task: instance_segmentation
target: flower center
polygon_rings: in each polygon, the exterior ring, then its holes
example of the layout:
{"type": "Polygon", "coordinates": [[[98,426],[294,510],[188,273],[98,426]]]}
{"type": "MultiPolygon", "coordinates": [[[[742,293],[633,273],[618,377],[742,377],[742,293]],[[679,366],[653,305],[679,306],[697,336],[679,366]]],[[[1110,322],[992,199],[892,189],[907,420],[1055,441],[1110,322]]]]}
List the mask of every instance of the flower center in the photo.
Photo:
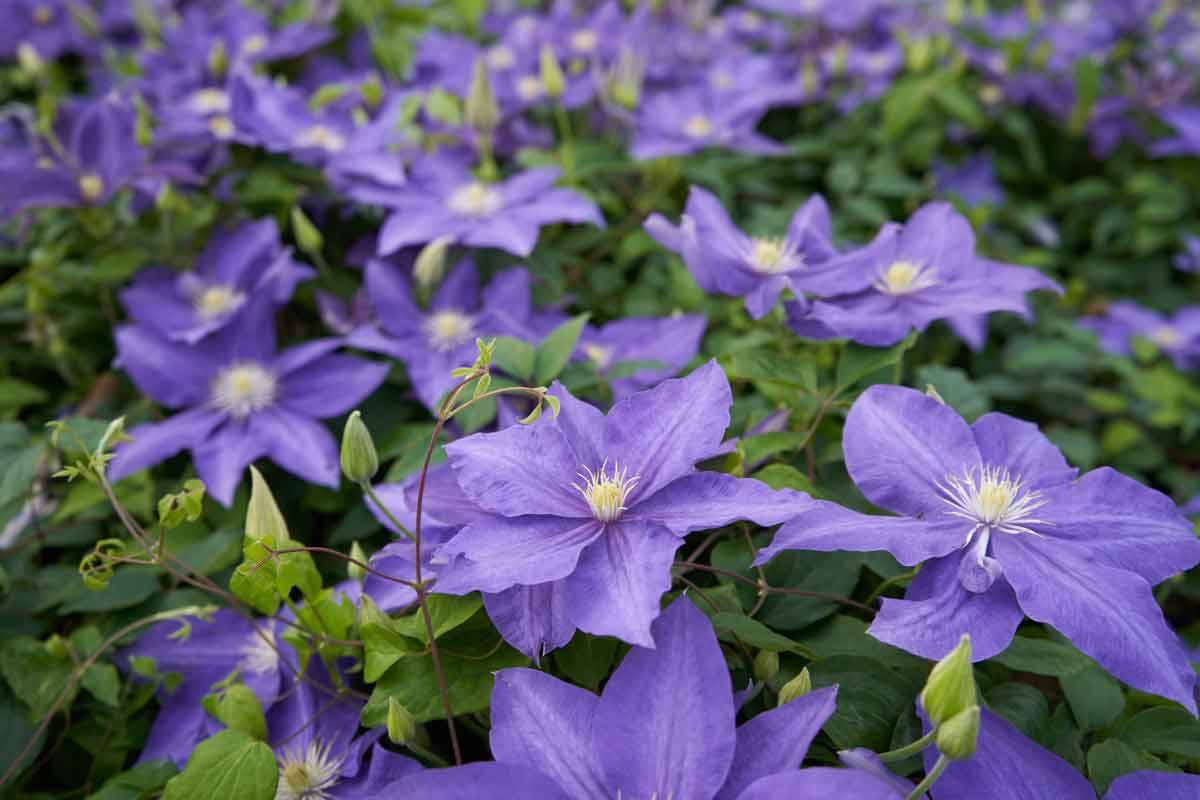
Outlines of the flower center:
{"type": "Polygon", "coordinates": [[[434,313],[425,320],[425,329],[435,349],[446,351],[451,350],[471,340],[474,334],[473,319],[468,315],[456,310],[443,310],[434,313]]]}
{"type": "Polygon", "coordinates": [[[495,69],[502,70],[511,68],[515,63],[515,56],[511,49],[503,45],[495,45],[487,51],[487,61],[490,66],[495,69]]]}
{"type": "Polygon", "coordinates": [[[35,7],[32,13],[32,18],[35,24],[42,26],[48,25],[53,20],[53,10],[45,5],[40,5],[35,7]]]}
{"type": "Polygon", "coordinates": [[[604,370],[609,364],[612,357],[612,349],[594,344],[586,344],[583,348],[586,356],[598,370],[604,370]]]}
{"type": "Polygon", "coordinates": [[[281,756],[279,762],[280,775],[275,800],[328,800],[331,796],[329,790],[338,782],[344,758],[332,756],[330,745],[311,741],[303,751],[293,750],[281,756]]]}
{"type": "Polygon", "coordinates": [[[294,141],[297,146],[306,147],[315,147],[323,149],[331,153],[340,152],[345,146],[345,138],[339,133],[324,125],[319,124],[310,127],[299,134],[294,141]]]}
{"type": "Polygon", "coordinates": [[[587,502],[595,518],[603,522],[611,522],[617,520],[626,508],[624,503],[641,478],[637,475],[629,477],[627,468],[621,468],[615,461],[609,473],[607,458],[598,470],[594,471],[585,465],[578,474],[580,479],[584,481],[583,485],[572,483],[573,487],[579,491],[587,502]]]}
{"type": "Polygon", "coordinates": [[[219,372],[213,384],[212,399],[215,405],[237,419],[244,419],[252,413],[266,408],[274,401],[276,392],[276,378],[272,373],[260,365],[252,363],[242,363],[233,365],[219,372]]]}
{"type": "Polygon", "coordinates": [[[589,29],[583,29],[572,34],[569,41],[572,49],[581,53],[591,53],[596,49],[598,42],[598,37],[596,33],[589,29]]]}
{"type": "Polygon", "coordinates": [[[968,536],[968,540],[978,530],[996,531],[1013,534],[1026,533],[1037,535],[1030,525],[1047,523],[1030,515],[1046,503],[1040,492],[1024,489],[1019,475],[1013,475],[1005,468],[981,465],[977,468],[968,469],[963,476],[948,475],[938,487],[943,495],[942,499],[950,508],[947,513],[975,523],[968,536]]]}
{"type": "Polygon", "coordinates": [[[790,271],[803,266],[804,257],[797,252],[795,246],[785,239],[777,239],[755,238],[752,242],[749,259],[750,265],[755,271],[765,273],[773,273],[790,271]]]}
{"type": "Polygon", "coordinates": [[[1178,346],[1181,340],[1180,334],[1172,326],[1164,325],[1155,329],[1151,334],[1150,339],[1158,346],[1164,348],[1170,348],[1178,346]]]}
{"type": "Polygon", "coordinates": [[[450,209],[463,215],[482,217],[493,213],[501,207],[502,199],[499,192],[495,189],[476,181],[460,187],[454,190],[449,197],[447,203],[450,209]]]}
{"type": "Polygon", "coordinates": [[[240,670],[253,674],[262,674],[275,670],[278,665],[278,654],[274,646],[274,630],[268,630],[261,633],[255,632],[246,644],[239,651],[241,657],[237,665],[240,670]]]}
{"type": "Polygon", "coordinates": [[[228,139],[234,135],[234,126],[230,118],[224,115],[214,115],[208,119],[208,126],[211,133],[219,139],[228,139]]]}
{"type": "Polygon", "coordinates": [[[98,175],[94,173],[87,173],[78,178],[78,184],[81,194],[86,201],[93,202],[99,199],[103,193],[104,189],[104,183],[102,178],[98,175]]]}
{"type": "Polygon", "coordinates": [[[882,292],[896,296],[910,294],[934,285],[938,282],[936,276],[935,270],[922,264],[904,260],[897,260],[887,267],[874,284],[875,288],[882,292]]]}
{"type": "Polygon", "coordinates": [[[688,136],[695,139],[702,139],[711,135],[713,131],[713,127],[711,122],[705,115],[697,114],[688,118],[683,127],[684,133],[688,136]]]}
{"type": "Polygon", "coordinates": [[[252,56],[260,52],[266,48],[268,41],[266,37],[262,34],[253,34],[244,40],[241,46],[241,50],[244,55],[252,56]]]}
{"type": "Polygon", "coordinates": [[[187,104],[192,111],[202,114],[227,113],[231,107],[231,102],[229,96],[224,90],[217,88],[205,88],[193,92],[188,99],[187,104]]]}
{"type": "Polygon", "coordinates": [[[518,95],[525,101],[532,101],[537,99],[543,95],[544,89],[542,81],[536,76],[530,75],[526,75],[518,79],[516,87],[518,95]]]}
{"type": "Polygon", "coordinates": [[[240,307],[244,300],[244,294],[238,290],[223,286],[210,286],[197,294],[194,300],[194,306],[200,317],[206,320],[211,320],[222,316],[240,307]]]}

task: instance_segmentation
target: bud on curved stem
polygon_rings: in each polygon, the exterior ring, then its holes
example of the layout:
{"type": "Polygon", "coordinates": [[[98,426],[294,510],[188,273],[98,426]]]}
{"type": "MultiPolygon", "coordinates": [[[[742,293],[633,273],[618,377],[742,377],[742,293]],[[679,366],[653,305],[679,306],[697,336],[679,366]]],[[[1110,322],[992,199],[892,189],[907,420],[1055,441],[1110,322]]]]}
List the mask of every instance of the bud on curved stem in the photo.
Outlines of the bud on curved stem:
{"type": "Polygon", "coordinates": [[[787,682],[780,690],[778,697],[778,706],[782,706],[801,696],[808,694],[812,691],[812,683],[811,676],[807,667],[804,667],[799,674],[787,682]]]}
{"type": "Polygon", "coordinates": [[[962,760],[972,756],[976,749],[980,725],[980,708],[976,705],[966,709],[940,725],[937,729],[936,741],[938,749],[945,758],[952,760],[962,760]]]}
{"type": "Polygon", "coordinates": [[[348,418],[344,428],[340,456],[341,468],[347,479],[356,484],[362,484],[370,481],[378,471],[379,465],[378,455],[369,431],[362,420],[360,411],[355,410],[348,418]]]}
{"type": "Polygon", "coordinates": [[[921,703],[933,726],[937,727],[978,703],[977,693],[973,672],[970,636],[964,633],[958,646],[935,665],[920,696],[921,703]]]}

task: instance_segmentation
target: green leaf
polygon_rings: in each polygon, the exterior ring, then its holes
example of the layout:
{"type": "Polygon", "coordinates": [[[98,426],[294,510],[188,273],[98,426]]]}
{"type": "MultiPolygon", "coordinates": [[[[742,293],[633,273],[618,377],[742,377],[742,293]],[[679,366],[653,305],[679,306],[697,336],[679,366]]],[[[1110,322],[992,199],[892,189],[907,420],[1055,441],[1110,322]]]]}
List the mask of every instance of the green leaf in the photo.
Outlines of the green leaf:
{"type": "Polygon", "coordinates": [[[991,401],[987,394],[971,381],[963,369],[930,364],[920,367],[916,373],[918,389],[923,389],[928,385],[932,386],[945,403],[954,409],[969,422],[991,410],[991,401]]]}
{"type": "MultiPolygon", "coordinates": [[[[27,636],[21,636],[8,640],[0,651],[0,670],[17,697],[30,707],[33,720],[45,717],[56,700],[68,687],[74,666],[68,658],[52,655],[41,642],[27,636]]],[[[59,707],[67,708],[69,703],[59,707]]]]}
{"type": "Polygon", "coordinates": [[[936,89],[936,82],[929,76],[908,76],[896,81],[883,99],[883,132],[885,137],[892,140],[898,139],[918,118],[921,114],[927,112],[929,95],[936,89]]]}
{"type": "Polygon", "coordinates": [[[719,612],[710,617],[719,637],[730,641],[735,637],[742,642],[754,648],[783,652],[792,652],[812,658],[812,654],[803,647],[789,638],[775,632],[759,621],[739,613],[719,612]]]}
{"type": "Polygon", "coordinates": [[[258,740],[267,740],[267,725],[261,704],[254,691],[243,683],[235,683],[205,697],[202,702],[204,709],[229,729],[242,732],[258,740]]]}
{"type": "MultiPolygon", "coordinates": [[[[444,635],[466,623],[482,608],[482,599],[477,593],[463,596],[443,595],[430,595],[427,600],[434,636],[439,639],[444,635]]],[[[422,613],[419,610],[414,614],[395,620],[396,628],[401,634],[417,640],[423,645],[429,643],[422,613]]]]}
{"type": "Polygon", "coordinates": [[[230,579],[230,590],[238,597],[265,615],[273,615],[280,606],[282,599],[277,589],[276,576],[276,563],[270,559],[268,551],[258,542],[248,540],[244,545],[244,560],[236,569],[230,579]]]}
{"type": "Polygon", "coordinates": [[[1028,684],[1015,682],[1006,682],[993,687],[986,695],[989,709],[1000,715],[1026,735],[1036,739],[1042,727],[1049,717],[1049,705],[1044,694],[1036,688],[1028,684]]]}
{"type": "Polygon", "coordinates": [[[26,496],[32,483],[42,451],[42,446],[33,444],[24,427],[16,423],[0,423],[0,507],[26,496]]]}
{"type": "Polygon", "coordinates": [[[536,385],[546,385],[558,375],[566,365],[574,351],[583,327],[589,318],[589,314],[582,314],[558,326],[538,345],[535,352],[534,381],[536,385]]]}
{"type": "Polygon", "coordinates": [[[795,468],[784,464],[771,464],[754,473],[751,477],[764,483],[774,489],[788,488],[809,493],[814,493],[814,487],[806,475],[795,468]]]}
{"type": "Polygon", "coordinates": [[[509,336],[501,336],[496,338],[496,348],[492,358],[494,366],[513,377],[523,381],[531,381],[535,372],[536,350],[530,343],[509,336]]]}
{"type": "MultiPolygon", "coordinates": [[[[20,703],[6,685],[0,682],[0,774],[6,773],[16,758],[20,755],[37,731],[37,723],[32,719],[28,709],[20,703]]],[[[44,729],[38,736],[38,741],[27,751],[22,759],[20,770],[29,765],[39,753],[45,737],[44,729]]]]}
{"type": "MultiPolygon", "coordinates": [[[[489,706],[495,671],[503,668],[527,665],[528,659],[501,640],[484,614],[477,614],[472,621],[439,640],[441,661],[453,712],[457,715],[480,712],[489,706]]],[[[441,697],[431,658],[426,652],[400,659],[378,682],[362,713],[362,723],[368,727],[386,724],[388,698],[393,697],[410,712],[417,723],[444,718],[441,697]]]]}
{"type": "Polygon", "coordinates": [[[1114,736],[1137,750],[1178,755],[1193,759],[1200,759],[1200,721],[1181,708],[1172,706],[1161,706],[1142,711],[1121,724],[1115,731],[1114,736]]]}
{"type": "Polygon", "coordinates": [[[916,342],[916,333],[911,333],[902,341],[888,349],[871,348],[847,342],[838,363],[836,381],[839,392],[846,389],[868,376],[899,363],[905,353],[916,342]]]}
{"type": "Polygon", "coordinates": [[[89,796],[88,800],[141,800],[155,795],[178,771],[174,764],[160,759],[141,763],[107,780],[96,793],[89,796]]]}
{"type": "Polygon", "coordinates": [[[1092,747],[1087,754],[1087,772],[1093,786],[1099,795],[1105,794],[1113,780],[1124,774],[1154,767],[1154,761],[1140,754],[1118,739],[1108,739],[1092,747]]]}
{"type": "Polygon", "coordinates": [[[890,746],[892,733],[902,714],[912,707],[921,685],[890,669],[879,661],[859,656],[835,656],[815,661],[808,666],[814,687],[839,685],[837,710],[822,728],[832,738],[838,749],[866,747],[881,753],[890,746]]]}
{"type": "Polygon", "coordinates": [[[781,358],[777,350],[770,347],[750,350],[740,350],[726,359],[725,367],[731,379],[741,379],[757,383],[778,384],[800,388],[810,393],[816,391],[818,384],[816,362],[810,353],[805,352],[781,358]]]}
{"type": "Polygon", "coordinates": [[[365,654],[364,678],[369,684],[377,681],[392,665],[405,656],[421,653],[425,648],[413,638],[404,635],[397,629],[396,621],[381,611],[368,595],[364,594],[361,599],[359,610],[359,636],[362,640],[365,654]]]}
{"type": "Polygon", "coordinates": [[[598,690],[601,683],[609,674],[621,643],[614,638],[593,636],[578,631],[569,643],[564,647],[554,651],[554,663],[572,682],[594,691],[598,690]]]}
{"type": "Polygon", "coordinates": [[[1061,677],[1060,682],[1079,727],[1085,732],[1102,729],[1116,720],[1125,709],[1125,698],[1119,682],[1098,666],[1089,667],[1061,677]]]}
{"type": "Polygon", "coordinates": [[[269,746],[239,731],[225,730],[197,745],[182,772],[166,784],[164,800],[227,800],[234,797],[240,800],[274,800],[280,773],[274,754],[269,746]]]}
{"type": "Polygon", "coordinates": [[[1062,677],[1088,669],[1095,664],[1091,659],[1068,645],[1044,639],[1038,639],[1022,636],[1015,636],[1009,646],[1001,653],[990,659],[1016,671],[1058,677],[1062,677]]]}

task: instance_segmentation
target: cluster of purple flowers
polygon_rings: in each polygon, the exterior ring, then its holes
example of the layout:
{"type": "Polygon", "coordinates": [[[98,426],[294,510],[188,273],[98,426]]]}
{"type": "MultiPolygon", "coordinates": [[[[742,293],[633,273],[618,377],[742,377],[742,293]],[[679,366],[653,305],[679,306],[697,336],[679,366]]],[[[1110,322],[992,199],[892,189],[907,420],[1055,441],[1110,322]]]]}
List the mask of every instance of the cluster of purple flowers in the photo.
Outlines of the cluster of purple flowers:
{"type": "MultiPolygon", "coordinates": [[[[584,109],[638,160],[685,156],[710,148],[774,157],[789,149],[758,130],[770,110],[830,98],[846,110],[882,94],[920,49],[898,35],[956,46],[997,95],[1059,114],[1074,104],[1071,67],[1079,57],[1102,58],[1132,34],[1180,51],[1177,67],[1129,77],[1087,120],[1094,149],[1152,139],[1145,111],[1175,131],[1150,146],[1160,156],[1200,154],[1200,110],[1184,103],[1200,61],[1200,24],[1178,9],[1156,18],[1150,3],[1061,4],[1038,17],[1029,5],[978,14],[964,27],[928,9],[877,0],[760,1],[714,13],[707,3],[601,4],[583,13],[562,1],[543,14],[509,3],[483,17],[488,43],[431,30],[419,38],[407,82],[384,80],[358,35],[337,56],[317,51],[336,36],[328,18],[275,26],[263,12],[232,3],[197,6],[154,1],[160,28],[115,1],[85,15],[63,1],[4,0],[0,53],[33,73],[61,55],[82,58],[101,93],[62,105],[49,125],[15,112],[0,130],[0,215],[105,205],[127,192],[134,208],[150,207],[166,187],[196,186],[238,170],[237,147],[275,154],[322,176],[333,194],[383,218],[361,252],[362,288],[350,301],[324,292],[315,297],[331,336],[278,348],[276,317],[318,272],[295,257],[273,218],[223,223],[187,271],[147,266],[119,296],[129,321],[116,329],[117,366],[172,416],[134,426],[107,469],[114,482],[186,450],[212,498],[230,506],[249,464],[264,457],[307,482],[336,489],[340,480],[336,440],[322,421],[348,413],[384,384],[392,364],[340,352],[349,347],[400,361],[418,403],[434,412],[483,339],[508,336],[533,346],[569,319],[564,308],[536,306],[532,272],[481,250],[529,258],[548,225],[605,225],[603,212],[570,172],[515,157],[554,142],[537,113],[584,109]],[[1038,70],[1003,45],[1019,38],[1046,55],[1038,70]],[[138,67],[135,79],[106,70],[110,46],[138,67]],[[270,64],[309,55],[285,82],[270,64]]],[[[220,728],[200,702],[230,679],[245,683],[262,706],[280,770],[278,798],[466,797],[641,798],[907,797],[915,787],[862,755],[841,754],[845,767],[799,767],[836,703],[837,687],[827,685],[737,725],[738,700],[714,629],[688,596],[664,605],[678,551],[689,535],[743,521],[779,529],[758,564],[786,550],[886,551],[919,571],[902,599],[886,598],[869,634],[923,658],[940,659],[969,633],[977,661],[1002,653],[1026,619],[1052,626],[1121,681],[1196,711],[1196,673],[1154,599],[1152,586],[1200,562],[1200,543],[1172,500],[1106,467],[1080,475],[1034,425],[999,413],[968,423],[937,398],[892,385],[869,388],[849,410],[842,440],[847,471],[864,496],[892,516],[859,513],[806,494],[698,466],[727,452],[733,392],[720,363],[700,361],[705,317],[681,313],[586,325],[570,357],[608,380],[614,401],[607,412],[553,384],[559,412],[524,426],[503,406],[494,429],[447,443],[447,461],[423,476],[423,568],[443,595],[478,593],[504,640],[537,663],[584,631],[631,645],[599,696],[528,668],[501,671],[492,696],[491,762],[433,771],[380,745],[381,729],[360,732],[361,703],[339,690],[354,674],[313,657],[304,665],[275,633],[294,616],[249,622],[231,613],[155,628],[124,654],[130,670],[178,673],[141,757],[183,765],[196,745],[220,728]]],[[[826,200],[809,197],[781,234],[747,235],[709,190],[692,186],[679,224],[653,214],[644,229],[682,260],[703,291],[740,298],[756,321],[782,308],[796,335],[886,347],[943,320],[974,350],[983,347],[990,313],[1030,315],[1027,294],[1062,289],[1039,272],[979,254],[970,222],[946,202],[927,203],[862,246],[836,243],[826,200]]],[[[937,797],[1092,797],[1081,774],[985,709],[976,753],[946,770],[937,797]]],[[[1120,302],[1084,322],[1112,353],[1128,353],[1135,336],[1151,340],[1183,370],[1200,364],[1200,310],[1184,309],[1172,319],[1120,302]]],[[[972,206],[997,203],[1004,195],[985,156],[938,170],[938,189],[972,206]]],[[[1109,799],[1195,794],[1196,777],[1135,773],[1114,782],[1109,799]]],[[[340,589],[352,603],[364,592],[386,611],[411,605],[414,589],[373,576],[340,589]]],[[[418,479],[377,487],[392,517],[408,522],[416,515],[418,479]]],[[[418,552],[401,538],[371,558],[378,572],[409,575],[418,552]]],[[[1197,243],[1190,240],[1178,266],[1195,272],[1197,243]]]]}

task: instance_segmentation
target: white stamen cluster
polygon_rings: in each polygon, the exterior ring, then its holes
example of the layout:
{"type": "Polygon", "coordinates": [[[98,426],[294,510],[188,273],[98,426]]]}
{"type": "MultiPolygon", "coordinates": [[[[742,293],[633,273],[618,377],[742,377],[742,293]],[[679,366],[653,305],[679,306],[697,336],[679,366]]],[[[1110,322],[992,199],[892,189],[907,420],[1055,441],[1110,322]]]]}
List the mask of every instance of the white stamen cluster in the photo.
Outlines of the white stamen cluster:
{"type": "Polygon", "coordinates": [[[209,87],[197,90],[191,94],[186,102],[189,109],[195,113],[207,115],[217,113],[229,113],[231,106],[231,101],[227,92],[222,89],[209,87]]]}
{"type": "Polygon", "coordinates": [[[785,239],[756,238],[751,240],[751,245],[747,257],[748,264],[754,271],[768,274],[786,272],[802,267],[804,263],[804,258],[797,250],[794,244],[785,239]]]}
{"type": "Polygon", "coordinates": [[[572,483],[573,487],[583,495],[596,519],[605,522],[615,521],[626,508],[625,503],[629,495],[640,480],[640,476],[628,476],[628,468],[621,468],[615,461],[610,473],[607,458],[596,471],[584,465],[578,475],[584,484],[572,483]]]}
{"type": "Polygon", "coordinates": [[[332,755],[330,744],[322,744],[314,740],[302,750],[292,750],[280,756],[279,763],[280,775],[274,800],[327,800],[331,797],[330,790],[338,782],[345,757],[332,755]]]}
{"type": "Polygon", "coordinates": [[[695,139],[704,139],[712,135],[714,129],[711,120],[706,116],[699,113],[688,118],[683,125],[683,132],[689,137],[695,139]]]}
{"type": "Polygon", "coordinates": [[[975,523],[967,536],[967,542],[979,530],[1018,534],[1041,535],[1028,526],[1048,523],[1031,515],[1047,502],[1038,491],[1024,489],[1019,475],[1012,475],[1008,469],[995,466],[981,465],[977,468],[968,469],[964,476],[947,475],[944,484],[937,484],[945,503],[950,506],[949,514],[975,523]]]}
{"type": "Polygon", "coordinates": [[[1154,330],[1149,337],[1157,346],[1164,348],[1171,348],[1179,345],[1182,338],[1176,329],[1169,325],[1162,325],[1154,330]]]}
{"type": "Polygon", "coordinates": [[[599,40],[598,35],[594,31],[587,29],[581,29],[570,35],[569,42],[571,48],[577,52],[587,54],[593,52],[597,47],[599,40]]]}
{"type": "Polygon", "coordinates": [[[481,217],[489,215],[498,210],[502,204],[502,198],[500,192],[493,188],[476,181],[455,189],[450,195],[447,201],[448,207],[455,212],[470,216],[481,217]]]}
{"type": "Polygon", "coordinates": [[[597,369],[605,369],[611,361],[613,353],[612,349],[600,345],[592,344],[585,344],[583,348],[585,355],[597,369]]]}
{"type": "Polygon", "coordinates": [[[487,50],[486,56],[488,64],[491,68],[499,70],[508,69],[515,65],[516,59],[514,53],[510,48],[504,45],[495,45],[487,50]]]}
{"type": "Polygon", "coordinates": [[[240,307],[245,299],[244,293],[226,286],[212,285],[198,292],[193,298],[193,304],[197,313],[202,319],[209,320],[220,317],[240,307]]]}
{"type": "Polygon", "coordinates": [[[879,291],[896,296],[910,294],[937,284],[936,270],[923,264],[905,260],[898,260],[889,265],[880,275],[873,285],[879,291]]]}
{"type": "Polygon", "coordinates": [[[301,132],[294,140],[295,145],[302,147],[316,147],[331,153],[340,152],[346,145],[345,138],[338,132],[324,125],[319,124],[310,127],[301,132]]]}
{"type": "Polygon", "coordinates": [[[235,364],[220,371],[213,382],[211,396],[214,405],[236,419],[244,419],[252,413],[270,406],[275,399],[277,384],[274,374],[259,364],[245,362],[235,364]]]}
{"type": "Polygon", "coordinates": [[[448,309],[433,313],[424,321],[424,328],[432,346],[436,349],[444,351],[452,350],[461,345],[471,341],[474,335],[474,321],[470,316],[457,310],[448,309]]]}
{"type": "Polygon", "coordinates": [[[239,651],[240,657],[237,666],[241,671],[251,674],[261,674],[273,671],[277,668],[279,655],[275,647],[274,630],[269,628],[261,633],[255,633],[239,651]]]}

